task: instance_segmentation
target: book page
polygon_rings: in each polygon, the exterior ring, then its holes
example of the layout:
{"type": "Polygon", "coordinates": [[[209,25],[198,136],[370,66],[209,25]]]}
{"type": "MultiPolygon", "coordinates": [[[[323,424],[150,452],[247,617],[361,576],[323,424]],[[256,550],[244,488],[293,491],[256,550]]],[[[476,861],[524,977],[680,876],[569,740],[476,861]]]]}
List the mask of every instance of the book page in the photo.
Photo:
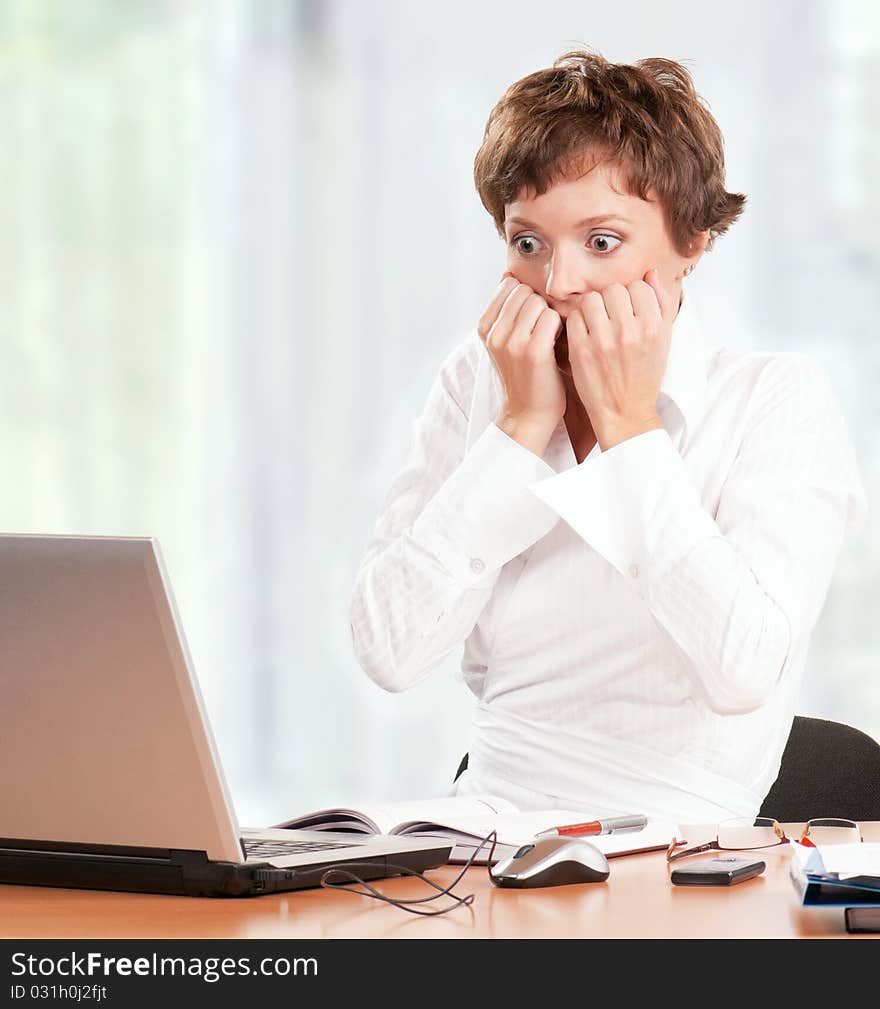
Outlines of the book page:
{"type": "Polygon", "coordinates": [[[450,825],[454,826],[461,822],[493,820],[505,815],[527,815],[519,813],[513,803],[500,797],[485,794],[444,797],[424,800],[413,800],[394,804],[393,809],[398,815],[394,826],[389,832],[395,834],[405,834],[412,833],[411,826],[423,823],[450,825]]]}
{"type": "Polygon", "coordinates": [[[415,822],[454,821],[463,816],[489,817],[515,811],[516,807],[507,800],[489,795],[470,796],[446,796],[435,798],[364,804],[354,808],[328,808],[303,815],[274,825],[281,828],[295,828],[315,830],[352,830],[362,833],[396,834],[404,832],[399,828],[415,822]]]}
{"type": "Polygon", "coordinates": [[[858,842],[835,845],[826,845],[820,844],[811,848],[800,844],[793,845],[795,856],[809,873],[835,873],[842,879],[859,876],[876,878],[880,884],[880,842],[858,842]]]}
{"type": "Polygon", "coordinates": [[[348,808],[339,807],[316,811],[272,825],[275,829],[297,829],[351,832],[366,834],[372,834],[381,832],[378,826],[369,815],[361,811],[348,808]]]}

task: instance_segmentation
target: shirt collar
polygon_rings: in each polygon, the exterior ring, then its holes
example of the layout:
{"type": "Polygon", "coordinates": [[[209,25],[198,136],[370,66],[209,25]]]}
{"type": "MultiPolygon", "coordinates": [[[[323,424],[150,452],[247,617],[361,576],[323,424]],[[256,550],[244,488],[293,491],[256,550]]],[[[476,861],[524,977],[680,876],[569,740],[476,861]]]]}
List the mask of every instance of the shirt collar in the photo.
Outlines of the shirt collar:
{"type": "Polygon", "coordinates": [[[707,381],[702,327],[692,294],[683,292],[679,311],[673,323],[670,349],[657,403],[663,406],[664,400],[673,403],[680,413],[688,436],[694,431],[703,414],[707,381]]]}

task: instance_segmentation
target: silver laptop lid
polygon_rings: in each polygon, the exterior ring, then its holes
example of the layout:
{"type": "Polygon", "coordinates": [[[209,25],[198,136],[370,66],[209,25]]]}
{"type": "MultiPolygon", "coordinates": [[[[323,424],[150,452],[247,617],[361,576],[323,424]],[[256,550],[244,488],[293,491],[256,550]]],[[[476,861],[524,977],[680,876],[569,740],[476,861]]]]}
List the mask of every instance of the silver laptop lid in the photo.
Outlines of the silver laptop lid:
{"type": "Polygon", "coordinates": [[[241,861],[239,831],[157,542],[150,538],[0,535],[0,837],[74,843],[205,850],[213,860],[241,861]]]}

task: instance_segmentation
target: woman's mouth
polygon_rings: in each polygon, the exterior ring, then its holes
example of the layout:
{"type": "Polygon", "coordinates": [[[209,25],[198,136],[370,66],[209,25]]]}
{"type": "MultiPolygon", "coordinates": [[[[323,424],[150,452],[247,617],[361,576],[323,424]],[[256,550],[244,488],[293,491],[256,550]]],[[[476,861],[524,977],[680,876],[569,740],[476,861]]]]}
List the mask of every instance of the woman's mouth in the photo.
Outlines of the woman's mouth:
{"type": "Polygon", "coordinates": [[[560,331],[556,339],[554,347],[555,355],[558,368],[563,372],[569,374],[569,361],[566,322],[563,320],[560,331]]]}

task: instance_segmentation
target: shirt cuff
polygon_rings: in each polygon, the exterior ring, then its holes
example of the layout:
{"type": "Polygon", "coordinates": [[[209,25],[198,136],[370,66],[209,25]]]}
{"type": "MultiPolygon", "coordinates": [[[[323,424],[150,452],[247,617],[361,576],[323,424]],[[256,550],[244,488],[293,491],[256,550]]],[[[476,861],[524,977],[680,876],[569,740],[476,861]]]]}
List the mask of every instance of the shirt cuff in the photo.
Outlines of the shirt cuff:
{"type": "Polygon", "coordinates": [[[652,586],[699,541],[721,535],[712,517],[702,508],[700,497],[665,429],[656,429],[626,440],[604,452],[598,453],[571,469],[531,484],[529,490],[558,514],[576,532],[621,573],[644,599],[652,586]]]}
{"type": "Polygon", "coordinates": [[[543,459],[521,445],[492,422],[475,442],[468,453],[414,522],[411,533],[413,540],[428,551],[462,584],[476,586],[496,575],[503,565],[545,536],[558,521],[558,514],[529,492],[529,484],[556,473],[543,459]]]}

